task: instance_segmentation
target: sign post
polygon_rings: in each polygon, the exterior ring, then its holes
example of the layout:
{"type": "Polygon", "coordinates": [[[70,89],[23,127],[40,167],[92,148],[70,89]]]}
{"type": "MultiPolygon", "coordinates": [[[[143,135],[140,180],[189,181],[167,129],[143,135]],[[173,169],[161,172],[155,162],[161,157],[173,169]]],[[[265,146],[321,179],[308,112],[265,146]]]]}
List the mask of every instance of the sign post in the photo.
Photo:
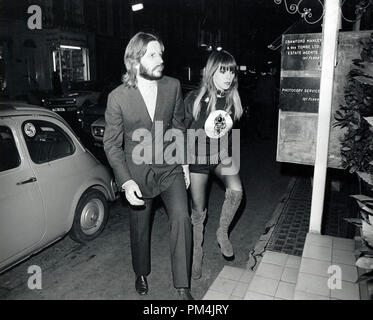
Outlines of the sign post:
{"type": "Polygon", "coordinates": [[[314,173],[309,232],[321,234],[321,228],[324,202],[325,192],[326,174],[328,162],[329,138],[333,91],[333,82],[337,47],[338,31],[341,13],[340,0],[325,0],[325,11],[323,23],[322,48],[321,57],[322,55],[321,68],[320,95],[319,103],[317,133],[316,151],[314,173]]]}

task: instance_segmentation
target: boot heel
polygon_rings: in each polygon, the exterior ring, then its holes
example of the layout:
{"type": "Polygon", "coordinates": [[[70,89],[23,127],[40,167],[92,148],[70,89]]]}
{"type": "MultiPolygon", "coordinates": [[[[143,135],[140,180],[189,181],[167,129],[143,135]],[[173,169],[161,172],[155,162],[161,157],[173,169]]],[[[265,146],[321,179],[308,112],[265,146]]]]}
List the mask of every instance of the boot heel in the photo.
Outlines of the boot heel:
{"type": "Polygon", "coordinates": [[[224,255],[222,251],[221,251],[221,247],[219,243],[220,242],[217,242],[219,249],[220,249],[222,257],[227,261],[233,261],[235,259],[235,255],[233,254],[232,256],[228,256],[224,255]]]}

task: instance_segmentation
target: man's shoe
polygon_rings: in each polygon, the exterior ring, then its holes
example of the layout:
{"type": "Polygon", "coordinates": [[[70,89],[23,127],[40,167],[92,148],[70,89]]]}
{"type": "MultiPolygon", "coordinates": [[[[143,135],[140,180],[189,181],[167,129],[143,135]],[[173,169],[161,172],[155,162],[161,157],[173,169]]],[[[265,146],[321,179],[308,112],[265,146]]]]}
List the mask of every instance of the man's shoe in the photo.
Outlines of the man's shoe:
{"type": "Polygon", "coordinates": [[[191,294],[189,289],[187,288],[178,288],[177,290],[179,298],[179,300],[194,300],[193,296],[191,294]]]}
{"type": "Polygon", "coordinates": [[[138,294],[142,295],[146,295],[148,292],[148,285],[147,280],[145,276],[140,276],[136,278],[135,287],[138,294]]]}

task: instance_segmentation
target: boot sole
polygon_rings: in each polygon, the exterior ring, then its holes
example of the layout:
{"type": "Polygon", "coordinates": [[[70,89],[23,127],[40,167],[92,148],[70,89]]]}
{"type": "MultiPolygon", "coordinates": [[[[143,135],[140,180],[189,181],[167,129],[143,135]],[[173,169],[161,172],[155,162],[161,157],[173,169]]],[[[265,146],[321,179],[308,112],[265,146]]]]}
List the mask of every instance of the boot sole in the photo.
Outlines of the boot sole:
{"type": "MultiPolygon", "coordinates": [[[[231,256],[227,256],[225,255],[221,252],[221,254],[225,260],[230,261],[234,260],[235,259],[235,255],[234,254],[231,256]]],[[[220,250],[221,251],[221,247],[219,243],[218,242],[218,246],[220,250]]]]}

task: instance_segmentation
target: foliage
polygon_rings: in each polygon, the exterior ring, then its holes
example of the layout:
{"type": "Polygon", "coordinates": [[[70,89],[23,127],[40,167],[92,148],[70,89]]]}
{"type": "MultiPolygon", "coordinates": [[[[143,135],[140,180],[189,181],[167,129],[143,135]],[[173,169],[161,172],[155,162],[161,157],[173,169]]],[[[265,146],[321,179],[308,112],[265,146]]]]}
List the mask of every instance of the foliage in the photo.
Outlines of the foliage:
{"type": "Polygon", "coordinates": [[[346,105],[341,105],[335,116],[336,122],[335,126],[339,126],[342,128],[347,128],[347,132],[342,139],[341,144],[342,166],[349,169],[351,173],[360,171],[373,174],[373,127],[368,123],[373,114],[373,33],[368,40],[363,44],[363,48],[360,59],[353,60],[353,66],[347,77],[348,82],[345,88],[345,99],[346,105]]]}
{"type": "MultiPolygon", "coordinates": [[[[341,146],[342,166],[347,169],[352,173],[356,173],[358,177],[367,183],[373,191],[373,182],[373,32],[367,41],[361,43],[363,47],[361,54],[361,58],[353,60],[351,70],[347,76],[347,84],[344,91],[345,105],[340,106],[335,115],[336,123],[335,125],[345,129],[345,133],[341,140],[341,146]]],[[[363,242],[356,265],[361,268],[371,270],[360,277],[358,281],[373,279],[373,198],[362,195],[353,195],[360,208],[361,219],[345,219],[361,229],[361,238],[363,242]]]]}
{"type": "Polygon", "coordinates": [[[363,281],[368,280],[373,278],[373,198],[368,196],[360,195],[353,195],[352,197],[356,200],[360,208],[361,219],[345,219],[349,222],[360,228],[361,232],[361,238],[363,242],[363,246],[359,250],[358,254],[359,254],[358,260],[356,261],[356,265],[361,268],[371,270],[360,277],[357,281],[363,281]]]}

